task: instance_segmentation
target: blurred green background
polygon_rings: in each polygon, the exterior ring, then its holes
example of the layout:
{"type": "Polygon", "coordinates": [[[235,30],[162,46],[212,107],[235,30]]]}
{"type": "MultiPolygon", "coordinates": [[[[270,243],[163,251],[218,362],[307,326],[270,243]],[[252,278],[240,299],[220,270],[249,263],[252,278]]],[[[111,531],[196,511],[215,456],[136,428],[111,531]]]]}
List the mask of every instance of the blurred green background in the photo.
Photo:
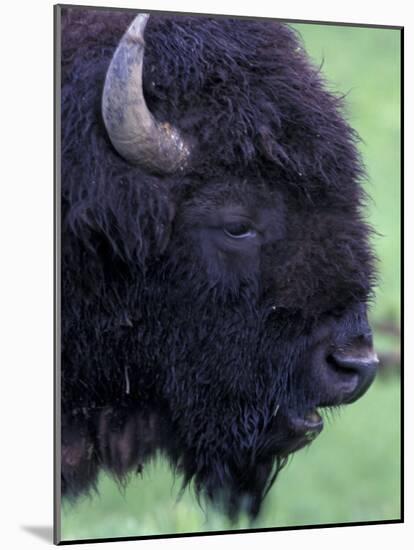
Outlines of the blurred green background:
{"type": "Polygon", "coordinates": [[[347,119],[363,138],[360,147],[369,177],[366,186],[372,199],[367,208],[368,217],[379,234],[373,239],[380,261],[380,277],[376,300],[371,309],[371,319],[374,329],[376,346],[382,362],[381,373],[365,397],[327,420],[325,428],[315,444],[293,456],[269,494],[259,520],[253,526],[244,517],[235,525],[230,525],[225,518],[213,510],[202,510],[189,490],[177,501],[181,479],[174,479],[165,463],[159,460],[145,467],[143,478],[133,477],[126,490],[120,490],[115,483],[105,475],[101,476],[98,496],[84,498],[75,505],[64,504],[62,508],[62,540],[148,535],[248,528],[272,527],[399,519],[400,515],[400,383],[399,372],[400,348],[400,32],[396,30],[305,24],[290,25],[301,34],[306,49],[318,66],[323,62],[322,70],[332,90],[347,94],[347,119]]]}

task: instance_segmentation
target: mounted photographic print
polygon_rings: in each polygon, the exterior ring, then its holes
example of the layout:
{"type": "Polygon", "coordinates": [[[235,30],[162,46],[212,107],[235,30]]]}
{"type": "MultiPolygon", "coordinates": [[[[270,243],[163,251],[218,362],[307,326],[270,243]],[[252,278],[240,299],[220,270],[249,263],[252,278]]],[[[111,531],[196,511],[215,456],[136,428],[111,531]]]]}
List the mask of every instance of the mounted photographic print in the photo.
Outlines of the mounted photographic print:
{"type": "Polygon", "coordinates": [[[56,239],[55,543],[92,542],[303,527],[401,522],[400,229],[401,50],[402,28],[286,21],[233,15],[202,15],[60,5],[55,7],[56,239]]]}

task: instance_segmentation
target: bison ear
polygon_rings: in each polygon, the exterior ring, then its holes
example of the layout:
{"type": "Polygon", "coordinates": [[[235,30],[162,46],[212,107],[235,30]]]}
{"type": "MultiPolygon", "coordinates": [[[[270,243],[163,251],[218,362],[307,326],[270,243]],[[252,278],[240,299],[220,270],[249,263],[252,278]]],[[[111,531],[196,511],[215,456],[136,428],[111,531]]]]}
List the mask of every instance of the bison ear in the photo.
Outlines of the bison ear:
{"type": "Polygon", "coordinates": [[[78,238],[84,242],[88,250],[100,256],[104,254],[107,258],[118,258],[127,263],[145,270],[148,263],[164,253],[170,241],[172,224],[175,213],[175,206],[169,191],[157,182],[146,180],[136,181],[132,176],[128,182],[125,176],[123,182],[111,182],[99,189],[95,189],[93,200],[88,200],[85,205],[74,205],[69,212],[68,221],[71,228],[78,238]]]}
{"type": "Polygon", "coordinates": [[[75,236],[83,242],[87,250],[100,256],[104,255],[111,260],[117,257],[127,263],[144,269],[148,262],[162,254],[166,249],[170,239],[172,223],[175,215],[175,206],[169,186],[159,179],[130,169],[119,177],[94,177],[88,183],[87,190],[80,188],[78,195],[69,207],[65,223],[75,236]]]}

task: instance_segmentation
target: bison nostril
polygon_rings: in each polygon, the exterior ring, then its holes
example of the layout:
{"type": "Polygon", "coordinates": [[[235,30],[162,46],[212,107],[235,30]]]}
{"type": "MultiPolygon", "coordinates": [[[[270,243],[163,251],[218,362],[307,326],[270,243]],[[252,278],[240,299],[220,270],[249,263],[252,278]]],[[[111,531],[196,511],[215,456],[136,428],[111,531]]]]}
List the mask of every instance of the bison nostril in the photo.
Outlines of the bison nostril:
{"type": "Polygon", "coordinates": [[[331,353],[327,360],[328,364],[344,377],[355,379],[354,387],[345,398],[344,403],[352,403],[364,394],[374,380],[379,362],[377,355],[371,349],[364,353],[358,352],[337,352],[331,353]]]}

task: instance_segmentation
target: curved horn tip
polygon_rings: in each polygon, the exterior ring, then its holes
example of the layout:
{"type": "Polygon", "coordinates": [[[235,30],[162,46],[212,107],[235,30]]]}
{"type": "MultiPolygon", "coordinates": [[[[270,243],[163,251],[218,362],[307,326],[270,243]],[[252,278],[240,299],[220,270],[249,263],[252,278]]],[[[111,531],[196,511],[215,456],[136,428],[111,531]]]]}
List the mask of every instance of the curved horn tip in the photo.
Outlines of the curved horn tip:
{"type": "Polygon", "coordinates": [[[138,38],[142,39],[145,28],[147,23],[150,16],[148,13],[139,13],[134,19],[130,25],[128,29],[127,33],[138,38]]]}
{"type": "Polygon", "coordinates": [[[117,47],[108,68],[105,80],[102,97],[102,115],[105,126],[113,146],[122,157],[132,164],[136,164],[148,167],[152,171],[162,173],[172,173],[179,170],[182,172],[189,165],[190,149],[190,144],[181,136],[179,131],[167,122],[160,122],[155,119],[147,107],[143,93],[142,83],[143,58],[145,49],[143,35],[150,14],[140,13],[133,20],[117,47]]]}

